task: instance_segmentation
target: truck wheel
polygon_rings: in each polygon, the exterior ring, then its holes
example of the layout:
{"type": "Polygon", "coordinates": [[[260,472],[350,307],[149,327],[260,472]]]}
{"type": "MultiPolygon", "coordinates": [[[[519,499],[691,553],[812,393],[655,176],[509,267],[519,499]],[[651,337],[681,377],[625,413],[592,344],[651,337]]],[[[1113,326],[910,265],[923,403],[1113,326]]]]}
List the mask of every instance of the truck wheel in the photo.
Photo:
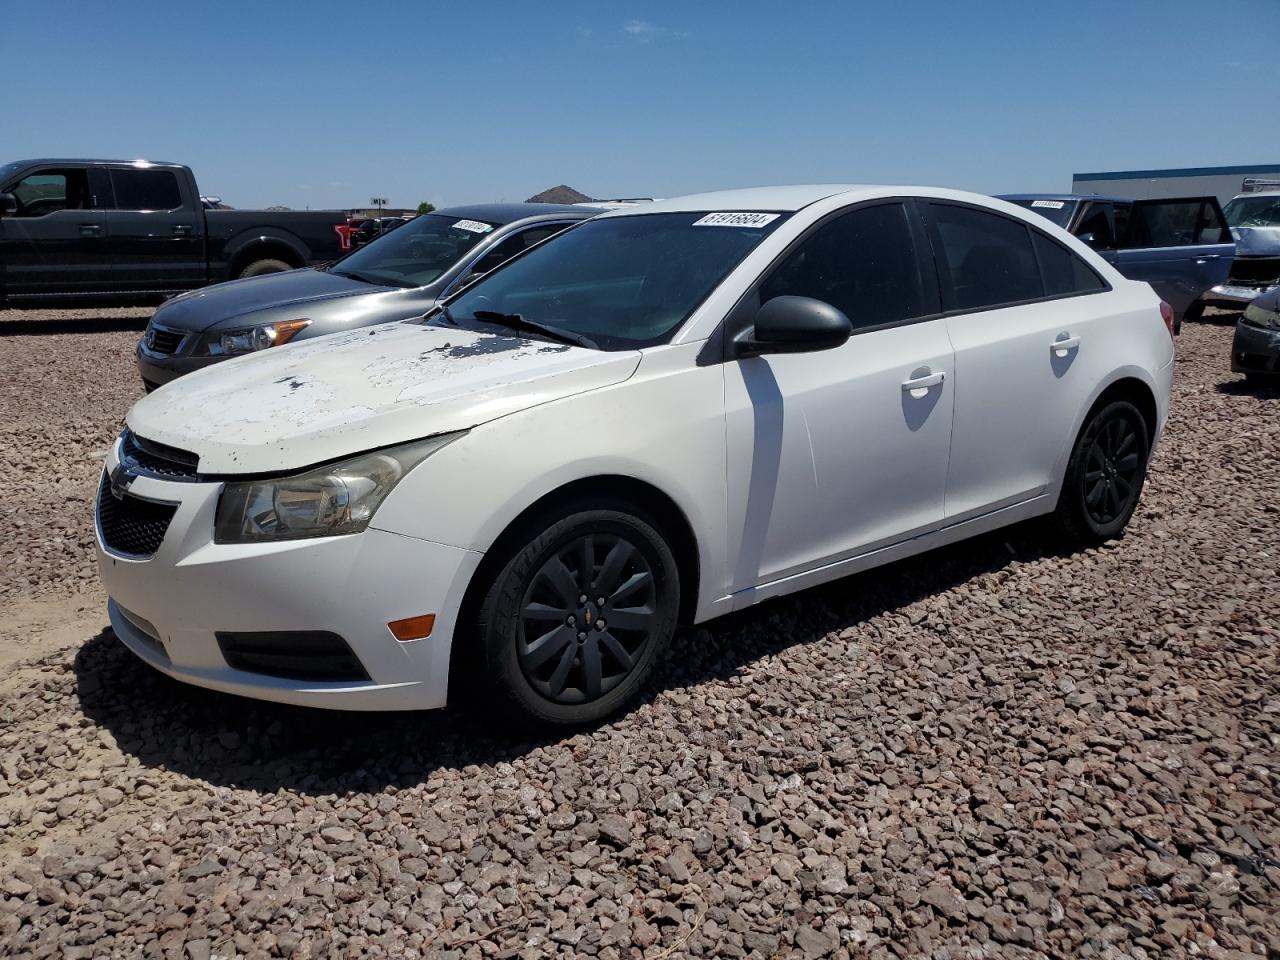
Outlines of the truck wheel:
{"type": "Polygon", "coordinates": [[[238,278],[248,278],[272,273],[289,271],[295,268],[289,264],[279,259],[261,259],[250,263],[238,274],[238,278]]]}

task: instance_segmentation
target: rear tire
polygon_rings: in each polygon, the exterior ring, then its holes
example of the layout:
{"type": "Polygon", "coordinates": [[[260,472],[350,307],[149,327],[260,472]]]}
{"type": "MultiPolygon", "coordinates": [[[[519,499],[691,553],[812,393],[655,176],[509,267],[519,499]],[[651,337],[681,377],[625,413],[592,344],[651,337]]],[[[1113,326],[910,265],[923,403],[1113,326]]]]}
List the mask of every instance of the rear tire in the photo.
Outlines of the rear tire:
{"type": "Polygon", "coordinates": [[[277,259],[262,259],[249,263],[237,276],[242,279],[273,273],[289,271],[295,268],[284,261],[277,259]]]}
{"type": "Polygon", "coordinates": [[[1127,400],[1109,401],[1090,414],[1074,445],[1056,510],[1052,518],[1058,533],[1070,543],[1081,546],[1092,546],[1120,537],[1137,506],[1145,479],[1150,451],[1150,439],[1145,420],[1136,406],[1127,400]]]}
{"type": "Polygon", "coordinates": [[[676,626],[680,604],[678,571],[673,553],[654,523],[630,510],[576,504],[540,530],[532,529],[516,543],[511,556],[494,578],[480,606],[478,632],[485,654],[486,671],[508,705],[527,718],[550,725],[571,726],[591,724],[611,715],[635,697],[667,648],[676,626]]]}

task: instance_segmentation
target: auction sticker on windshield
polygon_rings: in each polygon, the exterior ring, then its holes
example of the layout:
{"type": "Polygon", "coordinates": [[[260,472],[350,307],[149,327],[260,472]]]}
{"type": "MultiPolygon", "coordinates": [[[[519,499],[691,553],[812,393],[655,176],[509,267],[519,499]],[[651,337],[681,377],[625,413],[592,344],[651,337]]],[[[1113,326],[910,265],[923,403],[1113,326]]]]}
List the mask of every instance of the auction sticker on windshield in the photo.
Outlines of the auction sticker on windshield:
{"type": "Polygon", "coordinates": [[[1045,208],[1059,210],[1064,207],[1065,202],[1060,200],[1034,200],[1031,205],[1032,208],[1045,208]]]}
{"type": "Polygon", "coordinates": [[[707,215],[694,222],[692,226],[720,226],[754,228],[765,226],[778,218],[780,214],[772,213],[740,212],[715,212],[707,215]]]}
{"type": "Polygon", "coordinates": [[[476,233],[486,233],[493,230],[493,226],[483,222],[464,219],[455,222],[452,226],[456,228],[476,233]]]}

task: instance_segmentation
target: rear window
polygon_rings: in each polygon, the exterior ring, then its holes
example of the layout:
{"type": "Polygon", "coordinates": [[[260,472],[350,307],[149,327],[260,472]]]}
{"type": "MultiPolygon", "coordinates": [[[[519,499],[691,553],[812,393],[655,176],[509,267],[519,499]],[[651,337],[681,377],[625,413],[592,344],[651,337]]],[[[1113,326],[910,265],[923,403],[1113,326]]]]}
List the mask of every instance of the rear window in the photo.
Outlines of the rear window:
{"type": "Polygon", "coordinates": [[[182,204],[177,178],[173,172],[166,170],[112,169],[110,173],[115,198],[114,209],[129,211],[166,211],[180,208],[182,204]]]}
{"type": "Polygon", "coordinates": [[[1230,242],[1230,234],[1213,201],[1200,198],[1179,200],[1139,201],[1133,207],[1125,247],[1130,248],[1158,248],[1230,242]]]}
{"type": "Polygon", "coordinates": [[[997,214],[971,208],[930,202],[929,209],[938,241],[938,267],[943,279],[944,305],[948,310],[973,310],[1037,299],[1045,295],[1028,227],[1024,224],[997,214]]]}

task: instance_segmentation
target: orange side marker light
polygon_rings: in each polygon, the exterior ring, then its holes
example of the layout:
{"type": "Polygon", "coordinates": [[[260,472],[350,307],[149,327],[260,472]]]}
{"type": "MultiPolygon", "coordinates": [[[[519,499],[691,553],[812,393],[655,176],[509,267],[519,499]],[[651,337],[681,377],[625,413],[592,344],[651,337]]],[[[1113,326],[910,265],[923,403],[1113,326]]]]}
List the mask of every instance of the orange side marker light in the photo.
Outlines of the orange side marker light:
{"type": "Polygon", "coordinates": [[[435,614],[426,614],[390,622],[388,626],[395,639],[403,642],[424,639],[430,636],[434,626],[435,614]]]}

